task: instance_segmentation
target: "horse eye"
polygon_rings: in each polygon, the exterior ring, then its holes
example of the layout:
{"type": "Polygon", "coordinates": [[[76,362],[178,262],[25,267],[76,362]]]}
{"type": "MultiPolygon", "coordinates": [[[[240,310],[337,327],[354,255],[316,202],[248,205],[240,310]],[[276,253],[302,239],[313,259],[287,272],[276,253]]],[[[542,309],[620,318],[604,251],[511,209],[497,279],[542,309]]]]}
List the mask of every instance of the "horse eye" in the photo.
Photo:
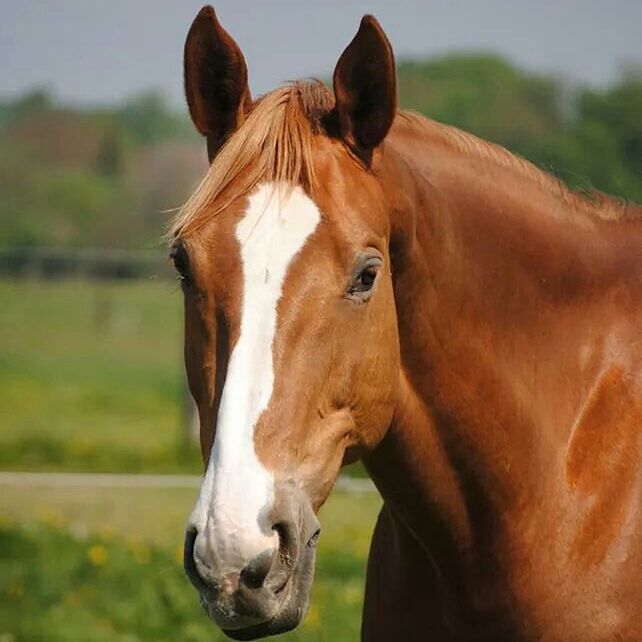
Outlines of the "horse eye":
{"type": "Polygon", "coordinates": [[[354,300],[360,302],[364,302],[368,300],[371,294],[372,289],[375,283],[378,272],[381,265],[381,259],[378,257],[369,257],[360,267],[353,278],[348,289],[347,295],[354,300]]]}
{"type": "Polygon", "coordinates": [[[370,290],[373,286],[376,278],[377,272],[375,266],[368,266],[359,274],[355,283],[352,289],[353,292],[366,292],[370,290]]]}
{"type": "Polygon", "coordinates": [[[189,273],[189,261],[185,249],[179,245],[174,245],[170,251],[170,256],[179,275],[180,280],[184,283],[188,281],[189,273]]]}

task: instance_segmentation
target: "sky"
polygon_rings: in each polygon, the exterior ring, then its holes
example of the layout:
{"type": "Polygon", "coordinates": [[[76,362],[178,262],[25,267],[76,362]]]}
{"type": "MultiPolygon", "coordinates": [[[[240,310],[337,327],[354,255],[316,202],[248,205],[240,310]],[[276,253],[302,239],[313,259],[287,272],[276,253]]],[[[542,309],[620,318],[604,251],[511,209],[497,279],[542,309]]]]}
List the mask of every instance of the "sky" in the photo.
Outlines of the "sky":
{"type": "MultiPolygon", "coordinates": [[[[389,37],[398,58],[435,56],[458,50],[491,50],[504,55],[527,70],[549,72],[568,80],[600,86],[615,80],[623,64],[642,65],[642,0],[298,0],[224,0],[213,3],[222,23],[241,46],[247,61],[253,94],[262,93],[287,80],[309,76],[329,76],[340,53],[353,36],[364,12],[376,15],[389,37]]],[[[48,86],[61,101],[85,104],[116,103],[146,88],[159,88],[174,105],[182,104],[182,48],[190,22],[204,3],[190,0],[0,0],[0,95],[7,96],[37,85],[48,86]]]]}

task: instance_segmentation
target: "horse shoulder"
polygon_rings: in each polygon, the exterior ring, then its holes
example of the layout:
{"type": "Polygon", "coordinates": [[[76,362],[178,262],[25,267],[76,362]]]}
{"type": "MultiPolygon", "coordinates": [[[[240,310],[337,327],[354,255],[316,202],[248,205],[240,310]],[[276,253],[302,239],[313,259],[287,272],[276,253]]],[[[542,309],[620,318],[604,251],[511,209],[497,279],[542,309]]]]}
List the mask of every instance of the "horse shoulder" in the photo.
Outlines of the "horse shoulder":
{"type": "Polygon", "coordinates": [[[626,557],[629,552],[641,548],[640,500],[642,492],[642,391],[639,380],[641,372],[619,365],[612,365],[600,377],[588,396],[573,429],[566,455],[566,477],[572,496],[579,507],[579,518],[570,550],[572,560],[584,568],[596,567],[607,561],[626,557]]]}

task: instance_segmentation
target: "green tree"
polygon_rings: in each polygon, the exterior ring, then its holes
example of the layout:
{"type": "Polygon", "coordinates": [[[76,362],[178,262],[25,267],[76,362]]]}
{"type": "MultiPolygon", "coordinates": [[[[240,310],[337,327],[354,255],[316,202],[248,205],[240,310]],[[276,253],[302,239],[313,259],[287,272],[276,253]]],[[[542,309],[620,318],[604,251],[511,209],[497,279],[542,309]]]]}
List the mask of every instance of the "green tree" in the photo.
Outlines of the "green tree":
{"type": "Polygon", "coordinates": [[[559,82],[543,76],[525,73],[501,58],[492,55],[472,53],[453,55],[422,62],[400,62],[399,67],[399,86],[400,102],[403,107],[416,110],[439,121],[450,124],[518,151],[528,148],[535,141],[559,132],[563,125],[563,93],[559,82]]]}
{"type": "Polygon", "coordinates": [[[134,140],[142,144],[149,144],[169,139],[183,139],[192,137],[192,131],[185,118],[179,116],[169,109],[162,95],[154,91],[149,91],[135,96],[114,114],[116,122],[128,132],[134,140]]]}

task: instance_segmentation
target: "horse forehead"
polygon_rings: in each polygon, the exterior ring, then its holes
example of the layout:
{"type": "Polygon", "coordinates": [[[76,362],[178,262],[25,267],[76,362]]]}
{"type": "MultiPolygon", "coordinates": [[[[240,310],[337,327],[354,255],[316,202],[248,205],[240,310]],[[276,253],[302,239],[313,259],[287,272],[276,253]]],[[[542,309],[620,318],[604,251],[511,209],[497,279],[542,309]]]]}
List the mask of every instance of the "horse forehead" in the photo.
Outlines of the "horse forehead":
{"type": "Polygon", "coordinates": [[[255,341],[272,342],[275,337],[279,304],[286,293],[285,284],[291,274],[295,260],[309,243],[321,220],[321,212],[315,201],[305,193],[301,187],[284,186],[270,182],[261,184],[254,192],[249,195],[240,216],[235,217],[231,235],[235,246],[233,265],[228,255],[226,266],[219,275],[223,289],[234,296],[228,299],[233,307],[227,311],[234,317],[251,319],[244,329],[253,333],[255,341]]]}
{"type": "Polygon", "coordinates": [[[315,201],[299,186],[288,186],[270,182],[259,184],[257,189],[248,196],[247,205],[235,227],[235,236],[240,248],[241,257],[246,272],[260,265],[269,265],[278,270],[285,270],[293,256],[298,253],[321,220],[321,212],[315,201]]]}
{"type": "Polygon", "coordinates": [[[243,286],[247,284],[248,278],[254,283],[259,276],[266,286],[275,276],[284,277],[292,260],[310,240],[324,215],[316,200],[311,197],[299,186],[286,185],[273,182],[262,182],[250,193],[232,205],[226,213],[211,220],[198,242],[194,244],[194,268],[202,288],[214,294],[223,308],[234,314],[236,306],[243,300],[243,286]]]}

